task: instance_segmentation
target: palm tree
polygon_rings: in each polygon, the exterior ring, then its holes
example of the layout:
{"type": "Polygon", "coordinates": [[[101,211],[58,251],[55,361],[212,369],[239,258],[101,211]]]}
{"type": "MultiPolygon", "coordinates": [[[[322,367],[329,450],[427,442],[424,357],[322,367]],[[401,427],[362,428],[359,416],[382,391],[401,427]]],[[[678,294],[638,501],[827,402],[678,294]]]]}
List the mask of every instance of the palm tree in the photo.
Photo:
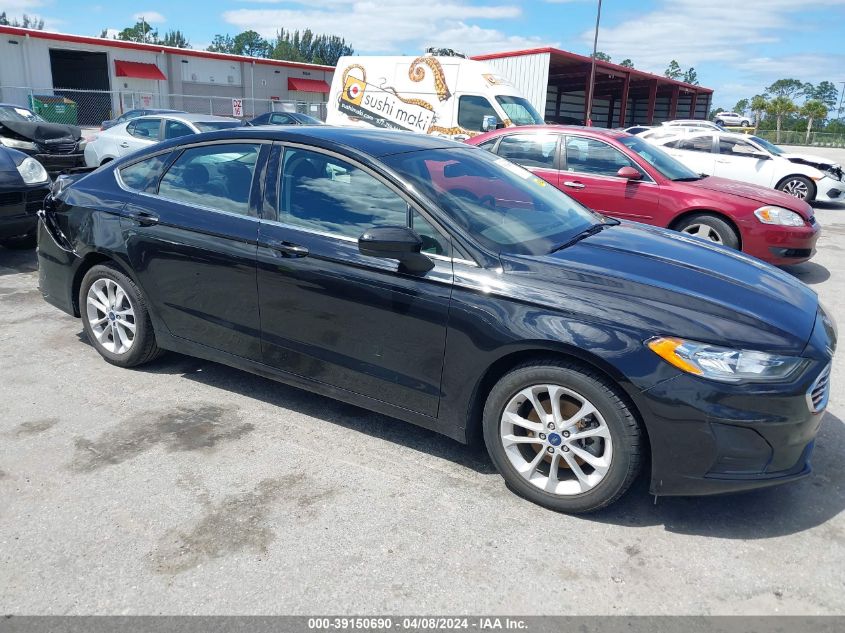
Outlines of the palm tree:
{"type": "Polygon", "coordinates": [[[807,117],[808,121],[806,139],[806,144],[809,144],[813,121],[816,120],[824,120],[828,114],[828,108],[821,100],[812,99],[805,102],[801,108],[800,113],[803,116],[807,117]]]}
{"type": "Polygon", "coordinates": [[[755,113],[755,128],[759,127],[763,112],[767,109],[768,103],[764,95],[756,95],[751,99],[750,106],[751,110],[755,113]]]}
{"type": "Polygon", "coordinates": [[[796,111],[797,109],[793,101],[789,98],[785,96],[777,96],[770,101],[767,106],[766,111],[769,114],[776,117],[776,143],[780,143],[782,123],[783,117],[796,111]]]}

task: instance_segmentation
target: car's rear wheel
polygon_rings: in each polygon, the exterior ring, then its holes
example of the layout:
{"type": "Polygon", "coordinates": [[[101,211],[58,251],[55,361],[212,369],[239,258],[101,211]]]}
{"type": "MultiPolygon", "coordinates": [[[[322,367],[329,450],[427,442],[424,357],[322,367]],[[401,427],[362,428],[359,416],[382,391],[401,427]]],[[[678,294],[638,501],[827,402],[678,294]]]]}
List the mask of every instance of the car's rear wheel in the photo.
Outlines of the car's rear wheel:
{"type": "Polygon", "coordinates": [[[504,376],[491,390],[484,411],[483,426],[485,443],[495,465],[509,487],[518,494],[540,505],[558,511],[579,513],[595,511],[612,503],[625,493],[639,472],[642,455],[640,426],[618,388],[597,373],[565,360],[522,364],[504,376]]]}
{"type": "Polygon", "coordinates": [[[729,225],[726,221],[715,215],[706,213],[701,213],[684,218],[679,224],[675,226],[675,230],[735,249],[739,249],[740,243],[739,236],[734,228],[729,225]]]}
{"type": "Polygon", "coordinates": [[[783,180],[778,184],[777,189],[802,200],[809,202],[815,199],[816,191],[815,185],[810,179],[803,176],[789,176],[783,180]]]}
{"type": "Polygon", "coordinates": [[[90,341],[107,362],[122,367],[138,366],[156,358],[161,352],[157,346],[146,303],[140,291],[131,279],[113,266],[107,265],[98,265],[91,268],[83,278],[80,289],[79,303],[84,329],[90,341]]]}

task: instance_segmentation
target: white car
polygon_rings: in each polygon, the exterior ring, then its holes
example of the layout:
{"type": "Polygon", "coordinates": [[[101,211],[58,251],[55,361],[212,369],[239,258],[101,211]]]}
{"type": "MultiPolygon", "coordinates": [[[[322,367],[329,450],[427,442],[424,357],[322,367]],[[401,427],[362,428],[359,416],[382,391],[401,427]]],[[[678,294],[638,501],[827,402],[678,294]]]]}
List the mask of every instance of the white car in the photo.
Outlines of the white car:
{"type": "Polygon", "coordinates": [[[721,112],[714,116],[714,123],[726,126],[733,126],[750,127],[750,119],[741,113],[729,112],[721,112]]]}
{"type": "Polygon", "coordinates": [[[828,159],[817,156],[787,153],[779,147],[757,136],[725,132],[715,133],[704,132],[695,134],[681,133],[676,135],[645,139],[662,147],[665,151],[698,173],[743,181],[780,190],[806,201],[845,201],[845,177],[841,166],[828,159]]]}
{"type": "Polygon", "coordinates": [[[85,162],[88,167],[96,167],[158,142],[187,135],[243,126],[239,120],[225,117],[198,114],[174,113],[139,117],[130,121],[116,125],[99,133],[87,143],[84,152],[85,162]]]}
{"type": "Polygon", "coordinates": [[[717,123],[705,120],[693,119],[676,119],[661,123],[662,126],[673,127],[680,127],[696,129],[708,129],[716,131],[720,131],[724,130],[717,123]]]}

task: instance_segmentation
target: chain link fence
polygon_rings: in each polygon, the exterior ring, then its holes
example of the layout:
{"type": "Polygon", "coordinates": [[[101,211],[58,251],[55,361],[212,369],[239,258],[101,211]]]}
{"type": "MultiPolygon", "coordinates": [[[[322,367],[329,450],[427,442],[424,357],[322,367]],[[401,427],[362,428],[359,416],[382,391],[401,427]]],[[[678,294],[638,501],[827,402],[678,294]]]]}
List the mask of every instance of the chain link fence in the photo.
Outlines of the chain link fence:
{"type": "Polygon", "coordinates": [[[304,113],[324,121],[326,117],[326,104],[318,102],[292,101],[178,94],[169,94],[128,90],[108,91],[50,88],[41,89],[16,86],[0,86],[0,102],[24,107],[34,111],[47,121],[77,125],[84,127],[99,127],[103,121],[115,118],[126,111],[134,109],[157,108],[181,110],[191,113],[233,117],[241,119],[251,119],[264,113],[278,111],[304,113]]]}
{"type": "Polygon", "coordinates": [[[756,136],[774,143],[789,145],[809,146],[842,148],[845,147],[845,134],[838,134],[822,132],[811,132],[808,136],[806,131],[787,131],[783,130],[779,133],[775,130],[757,130],[756,136]]]}

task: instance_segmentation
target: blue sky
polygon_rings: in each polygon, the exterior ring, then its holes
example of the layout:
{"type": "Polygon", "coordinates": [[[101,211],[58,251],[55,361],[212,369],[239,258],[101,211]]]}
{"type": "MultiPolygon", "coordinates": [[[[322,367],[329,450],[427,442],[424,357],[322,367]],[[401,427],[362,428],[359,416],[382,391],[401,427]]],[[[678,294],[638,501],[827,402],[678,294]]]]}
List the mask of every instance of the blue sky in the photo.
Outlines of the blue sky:
{"type": "MultiPolygon", "coordinates": [[[[501,0],[298,0],[204,0],[200,2],[123,0],[0,0],[0,9],[15,17],[25,12],[44,18],[48,29],[77,34],[98,35],[103,28],[120,29],[133,23],[135,16],[143,15],[161,31],[181,28],[195,48],[205,47],[216,33],[234,33],[251,28],[269,37],[280,27],[288,29],[305,28],[344,36],[358,53],[391,54],[414,54],[431,45],[446,46],[472,54],[550,45],[585,54],[591,50],[596,0],[539,0],[528,2],[501,0]]],[[[792,77],[805,81],[845,81],[845,0],[605,0],[598,46],[617,62],[627,57],[644,70],[662,73],[670,59],[677,59],[683,68],[695,66],[701,84],[716,89],[715,104],[730,109],[739,98],[758,93],[775,78],[792,77]]]]}

